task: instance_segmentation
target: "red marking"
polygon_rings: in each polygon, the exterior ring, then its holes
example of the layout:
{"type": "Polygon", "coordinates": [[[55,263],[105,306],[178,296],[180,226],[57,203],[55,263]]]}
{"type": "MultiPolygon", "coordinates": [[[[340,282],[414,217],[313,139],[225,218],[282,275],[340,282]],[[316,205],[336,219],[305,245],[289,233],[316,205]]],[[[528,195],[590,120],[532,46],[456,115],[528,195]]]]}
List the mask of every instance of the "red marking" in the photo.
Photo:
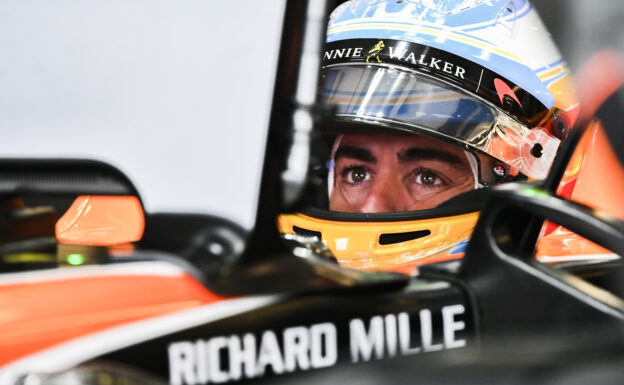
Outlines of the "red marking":
{"type": "Polygon", "coordinates": [[[549,235],[555,231],[555,230],[560,226],[556,224],[551,222],[546,221],[548,222],[545,222],[546,226],[546,228],[544,232],[544,237],[549,235]]]}
{"type": "Polygon", "coordinates": [[[559,190],[557,193],[560,197],[568,199],[571,199],[577,179],[576,176],[575,178],[571,180],[564,184],[560,185],[559,190]]]}
{"type": "MultiPolygon", "coordinates": [[[[564,184],[560,184],[557,194],[562,198],[571,199],[577,179],[576,177],[564,184]]],[[[554,232],[554,231],[560,226],[556,224],[551,222],[546,222],[546,228],[544,232],[544,236],[547,236],[554,232]]]]}
{"type": "Polygon", "coordinates": [[[508,95],[514,100],[522,107],[522,105],[513,91],[505,82],[497,78],[495,79],[494,80],[494,84],[500,100],[501,104],[503,104],[503,96],[508,95]]]}

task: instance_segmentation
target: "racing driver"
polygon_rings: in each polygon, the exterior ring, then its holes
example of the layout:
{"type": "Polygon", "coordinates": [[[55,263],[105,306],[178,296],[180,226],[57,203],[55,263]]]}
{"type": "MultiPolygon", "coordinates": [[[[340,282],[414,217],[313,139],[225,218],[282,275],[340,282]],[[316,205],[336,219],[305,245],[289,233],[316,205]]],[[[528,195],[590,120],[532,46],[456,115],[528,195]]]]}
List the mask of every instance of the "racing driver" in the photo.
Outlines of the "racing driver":
{"type": "Polygon", "coordinates": [[[323,54],[321,95],[324,102],[334,105],[337,111],[335,118],[322,127],[326,155],[321,165],[313,168],[321,173],[324,185],[317,189],[315,204],[302,212],[281,215],[278,221],[281,232],[318,236],[344,266],[369,269],[413,270],[414,265],[461,257],[477,219],[482,188],[518,179],[544,179],[575,116],[577,104],[568,69],[531,3],[525,0],[352,0],[341,4],[331,15],[323,54]]]}

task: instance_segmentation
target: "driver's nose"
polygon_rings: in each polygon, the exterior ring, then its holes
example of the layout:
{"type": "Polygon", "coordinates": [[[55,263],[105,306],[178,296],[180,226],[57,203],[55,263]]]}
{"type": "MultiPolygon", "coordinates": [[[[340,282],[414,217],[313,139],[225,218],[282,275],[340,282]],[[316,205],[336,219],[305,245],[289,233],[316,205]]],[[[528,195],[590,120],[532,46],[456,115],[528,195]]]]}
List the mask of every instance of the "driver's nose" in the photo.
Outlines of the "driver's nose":
{"type": "Polygon", "coordinates": [[[404,197],[405,192],[401,188],[400,183],[392,178],[384,178],[386,179],[376,180],[364,202],[360,208],[360,212],[365,213],[377,213],[392,212],[407,211],[408,204],[406,204],[406,199],[410,197],[404,197]]]}

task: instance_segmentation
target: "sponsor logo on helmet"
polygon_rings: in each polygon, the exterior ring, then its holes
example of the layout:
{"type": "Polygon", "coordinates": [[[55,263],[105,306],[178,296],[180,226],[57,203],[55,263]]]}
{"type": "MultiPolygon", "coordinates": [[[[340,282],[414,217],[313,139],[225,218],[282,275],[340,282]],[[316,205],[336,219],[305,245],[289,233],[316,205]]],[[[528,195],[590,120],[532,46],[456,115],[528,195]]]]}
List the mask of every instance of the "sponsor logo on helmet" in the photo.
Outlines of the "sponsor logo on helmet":
{"type": "Polygon", "coordinates": [[[382,62],[380,58],[379,59],[379,55],[385,46],[384,42],[383,41],[379,41],[373,48],[368,51],[369,54],[366,59],[366,62],[369,62],[370,58],[372,57],[376,58],[377,62],[381,63],[382,62]]]}
{"type": "MultiPolygon", "coordinates": [[[[457,78],[464,79],[466,72],[465,68],[454,63],[440,58],[429,55],[425,52],[419,52],[397,46],[389,46],[386,54],[383,52],[386,46],[383,40],[379,40],[372,48],[368,49],[365,62],[369,63],[371,62],[384,63],[380,55],[392,61],[404,62],[414,65],[427,67],[430,69],[440,71],[453,76],[457,78]]],[[[344,59],[359,59],[363,58],[364,47],[343,47],[324,51],[324,60],[329,61],[344,59]]]]}
{"type": "Polygon", "coordinates": [[[498,78],[494,78],[494,84],[495,88],[500,100],[501,104],[506,105],[505,96],[507,96],[517,102],[520,107],[523,107],[516,95],[513,91],[505,82],[498,78]]]}
{"type": "Polygon", "coordinates": [[[344,64],[360,64],[386,66],[396,65],[434,76],[439,79],[456,85],[500,107],[503,111],[521,122],[530,126],[541,120],[548,113],[548,108],[535,97],[514,83],[485,67],[468,59],[434,47],[418,43],[387,39],[382,40],[372,39],[349,39],[327,43],[323,55],[323,65],[328,66],[344,64]]]}

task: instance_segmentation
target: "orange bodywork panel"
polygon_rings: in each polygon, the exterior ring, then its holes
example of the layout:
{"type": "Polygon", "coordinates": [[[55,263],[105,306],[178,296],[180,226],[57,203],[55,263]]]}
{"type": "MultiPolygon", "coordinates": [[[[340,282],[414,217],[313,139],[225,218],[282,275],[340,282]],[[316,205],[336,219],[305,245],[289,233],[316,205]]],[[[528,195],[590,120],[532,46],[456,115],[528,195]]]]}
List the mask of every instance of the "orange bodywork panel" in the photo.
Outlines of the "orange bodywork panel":
{"type": "Polygon", "coordinates": [[[132,196],[79,196],[64,215],[57,222],[55,231],[58,241],[66,244],[96,246],[106,246],[137,241],[141,239],[145,226],[144,214],[139,198],[132,196]]]}
{"type": "Polygon", "coordinates": [[[618,218],[624,220],[624,170],[610,144],[604,130],[599,122],[594,122],[584,134],[583,141],[579,147],[579,151],[584,151],[576,182],[570,199],[600,210],[618,218]]]}
{"type": "Polygon", "coordinates": [[[82,269],[73,267],[60,270],[77,269],[73,277],[60,279],[41,279],[41,272],[12,274],[4,276],[5,280],[0,285],[0,366],[25,356],[66,341],[127,323],[219,301],[223,298],[210,292],[191,276],[181,272],[176,275],[116,274],[103,274],[99,276],[91,274],[81,275],[82,269]],[[12,277],[22,277],[16,283],[12,277]]]}
{"type": "MultiPolygon", "coordinates": [[[[588,127],[572,157],[558,189],[558,195],[602,211],[619,219],[624,219],[624,170],[610,144],[600,123],[596,121],[588,127]]],[[[544,227],[542,237],[536,247],[536,254],[537,258],[579,255],[611,254],[611,252],[553,223],[547,223],[544,227]]]]}

